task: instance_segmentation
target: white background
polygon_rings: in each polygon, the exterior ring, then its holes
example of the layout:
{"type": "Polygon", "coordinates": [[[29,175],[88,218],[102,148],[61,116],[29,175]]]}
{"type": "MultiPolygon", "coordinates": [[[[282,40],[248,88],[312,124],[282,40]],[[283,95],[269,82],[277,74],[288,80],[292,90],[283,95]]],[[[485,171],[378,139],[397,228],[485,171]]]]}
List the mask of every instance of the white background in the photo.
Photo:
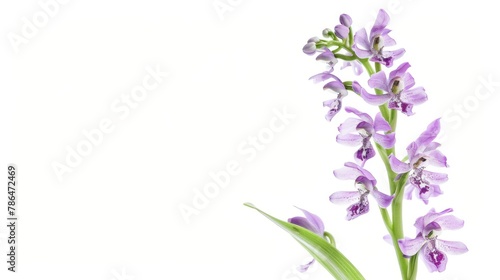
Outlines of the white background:
{"type": "MultiPolygon", "coordinates": [[[[31,37],[15,49],[9,39],[14,33],[21,37],[24,24],[43,9],[37,1],[2,1],[0,5],[0,57],[0,121],[2,131],[0,157],[6,183],[6,165],[14,162],[19,168],[18,274],[7,273],[6,263],[0,264],[0,279],[329,279],[329,275],[319,266],[303,276],[292,274],[294,267],[309,256],[290,236],[242,203],[251,202],[277,217],[284,219],[301,214],[294,206],[302,207],[321,216],[330,232],[336,237],[339,249],[356,264],[367,279],[398,279],[399,274],[392,247],[382,241],[385,230],[374,202],[370,213],[351,222],[344,221],[345,207],[332,205],[327,199],[332,192],[352,188],[352,183],[336,180],[331,171],[352,160],[354,149],[335,144],[336,127],[348,115],[343,111],[330,123],[324,120],[322,101],[333,97],[307,79],[325,68],[300,51],[309,37],[321,35],[322,28],[338,25],[338,15],[345,13],[352,15],[354,28],[370,27],[379,8],[388,10],[393,37],[408,53],[395,64],[408,61],[417,84],[426,88],[430,101],[416,108],[414,117],[400,116],[397,150],[399,154],[434,118],[443,117],[442,151],[448,156],[450,180],[442,186],[445,194],[426,206],[419,200],[410,201],[405,205],[406,234],[414,236],[413,220],[433,207],[439,211],[451,206],[466,225],[462,230],[443,233],[442,239],[464,241],[471,252],[450,258],[446,272],[429,274],[421,262],[420,279],[477,279],[476,274],[496,276],[496,267],[498,212],[497,159],[499,155],[496,125],[500,91],[496,36],[499,19],[493,2],[481,0],[459,4],[455,1],[406,0],[352,1],[151,1],[68,1],[31,37]],[[178,207],[191,205],[196,193],[213,180],[208,173],[219,172],[232,162],[239,163],[238,174],[195,215],[184,218],[178,207]],[[97,129],[102,119],[110,119],[114,126],[81,162],[58,180],[53,164],[66,164],[67,148],[74,149],[86,139],[82,131],[97,129]],[[125,117],[110,108],[123,95],[129,96],[148,74],[146,67],[159,68],[170,75],[125,117]],[[264,131],[282,108],[294,116],[253,158],[237,149],[250,147],[248,139],[264,131]],[[488,93],[481,80],[491,80],[489,96],[478,100],[473,92],[488,93]],[[232,7],[218,12],[213,3],[232,7]],[[465,103],[464,116],[457,112],[465,103]]],[[[388,185],[378,157],[366,165],[377,176],[382,191],[388,185]]],[[[0,248],[5,260],[7,227],[0,226],[0,248]]],[[[6,188],[2,188],[0,217],[6,215],[6,188]]],[[[348,96],[345,103],[363,108],[360,98],[348,96]]],[[[352,77],[351,71],[336,71],[340,77],[352,77]]]]}

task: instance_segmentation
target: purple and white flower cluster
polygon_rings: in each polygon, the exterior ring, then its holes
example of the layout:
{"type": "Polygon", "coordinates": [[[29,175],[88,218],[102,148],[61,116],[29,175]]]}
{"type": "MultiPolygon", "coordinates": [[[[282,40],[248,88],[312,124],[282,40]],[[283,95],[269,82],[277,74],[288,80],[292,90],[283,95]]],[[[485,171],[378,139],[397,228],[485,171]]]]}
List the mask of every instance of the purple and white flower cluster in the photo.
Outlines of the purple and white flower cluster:
{"type": "MultiPolygon", "coordinates": [[[[397,157],[395,152],[396,136],[397,113],[400,112],[407,117],[414,115],[414,106],[420,105],[427,101],[428,97],[424,87],[416,86],[415,79],[408,71],[410,64],[405,61],[395,67],[395,62],[405,54],[404,48],[386,50],[396,45],[396,41],[388,34],[392,31],[387,28],[390,18],[384,10],[380,10],[369,35],[364,28],[354,33],[352,29],[352,18],[348,15],[342,14],[334,30],[327,29],[323,31],[323,39],[316,37],[309,39],[302,51],[308,55],[316,55],[316,60],[326,64],[326,70],[309,78],[314,82],[324,83],[323,89],[333,93],[333,98],[323,102],[323,106],[328,108],[326,118],[329,122],[340,113],[350,90],[366,104],[376,106],[379,112],[371,114],[346,105],[344,111],[351,116],[340,124],[336,141],[340,144],[355,147],[353,160],[345,163],[344,167],[335,170],[333,174],[337,179],[353,181],[354,190],[334,192],[329,199],[333,204],[348,204],[346,219],[353,220],[369,212],[369,198],[374,200],[382,211],[392,205],[393,211],[398,211],[392,203],[401,198],[412,199],[413,195],[423,201],[423,206],[427,205],[431,199],[443,193],[440,186],[448,180],[447,174],[428,170],[437,167],[448,168],[447,157],[439,151],[440,144],[435,141],[440,131],[440,119],[433,120],[418,137],[406,147],[407,155],[401,159],[397,157]],[[389,180],[387,192],[383,192],[375,177],[364,165],[378,153],[386,167],[389,180]],[[361,80],[343,81],[334,73],[337,69],[341,70],[349,66],[353,68],[354,73],[358,78],[365,70],[369,76],[364,87],[360,84],[361,80]],[[341,67],[337,67],[340,60],[344,61],[341,67]]],[[[395,230],[389,232],[395,245],[399,245],[400,253],[406,258],[419,254],[431,272],[445,270],[448,259],[445,253],[458,254],[467,252],[467,247],[461,242],[444,241],[439,238],[443,230],[463,228],[464,221],[448,214],[453,210],[447,209],[438,213],[432,208],[428,213],[416,220],[417,236],[412,239],[397,235],[395,230]]],[[[322,236],[324,230],[322,221],[317,217],[304,210],[306,218],[292,218],[290,222],[303,226],[322,236]]],[[[389,220],[388,228],[402,227],[389,220]]]]}

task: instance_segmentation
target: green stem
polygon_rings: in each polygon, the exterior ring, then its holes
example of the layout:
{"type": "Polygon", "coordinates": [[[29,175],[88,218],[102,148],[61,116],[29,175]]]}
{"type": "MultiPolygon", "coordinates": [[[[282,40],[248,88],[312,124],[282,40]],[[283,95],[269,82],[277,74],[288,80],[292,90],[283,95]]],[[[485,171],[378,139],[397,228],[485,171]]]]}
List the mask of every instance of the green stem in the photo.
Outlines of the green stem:
{"type": "Polygon", "coordinates": [[[334,247],[336,247],[336,243],[334,238],[330,233],[325,231],[324,233],[324,237],[326,237],[331,245],[334,247]]]}
{"type": "Polygon", "coordinates": [[[355,56],[350,56],[336,53],[335,56],[337,58],[347,61],[353,61],[359,59],[355,56]]]}
{"type": "Polygon", "coordinates": [[[415,254],[415,255],[411,257],[409,263],[408,280],[415,280],[417,279],[418,265],[418,254],[415,254]]]}
{"type": "Polygon", "coordinates": [[[340,47],[344,49],[350,53],[352,54],[355,59],[358,59],[358,57],[356,56],[354,51],[348,46],[347,46],[345,42],[333,41],[330,41],[326,42],[326,47],[328,47],[335,46],[340,47]]]}
{"type": "Polygon", "coordinates": [[[349,47],[352,47],[354,41],[353,37],[354,35],[351,27],[349,27],[349,47]]]}
{"type": "Polygon", "coordinates": [[[388,212],[386,208],[380,208],[379,206],[379,209],[381,213],[385,226],[389,233],[393,232],[392,231],[392,222],[388,212]]]}
{"type": "MultiPolygon", "coordinates": [[[[395,148],[385,149],[376,142],[376,147],[381,158],[386,168],[390,189],[391,195],[395,195],[391,205],[392,221],[387,209],[379,208],[385,225],[392,239],[393,245],[399,265],[402,279],[405,280],[414,280],[416,276],[416,262],[414,259],[409,270],[408,266],[408,260],[403,255],[399,247],[398,240],[404,238],[403,223],[403,206],[404,188],[409,173],[403,174],[397,182],[395,179],[397,174],[393,172],[388,159],[388,156],[392,154],[395,155],[395,148]]],[[[392,133],[396,131],[397,121],[397,111],[388,109],[387,103],[379,106],[379,110],[386,121],[390,124],[392,133]]],[[[375,63],[375,71],[373,68],[368,59],[358,59],[370,76],[382,70],[380,63],[375,63]]],[[[375,89],[376,94],[379,95],[383,94],[383,90],[375,89]]]]}
{"type": "Polygon", "coordinates": [[[369,76],[372,76],[375,72],[372,67],[368,59],[366,58],[364,59],[359,59],[359,62],[363,65],[367,72],[368,72],[369,76]]]}
{"type": "Polygon", "coordinates": [[[392,216],[393,220],[392,235],[393,243],[396,254],[400,268],[402,277],[403,280],[407,279],[408,269],[408,261],[403,255],[399,247],[398,240],[404,238],[403,225],[403,217],[402,213],[403,205],[403,192],[401,188],[396,189],[396,194],[392,203],[392,216]]]}

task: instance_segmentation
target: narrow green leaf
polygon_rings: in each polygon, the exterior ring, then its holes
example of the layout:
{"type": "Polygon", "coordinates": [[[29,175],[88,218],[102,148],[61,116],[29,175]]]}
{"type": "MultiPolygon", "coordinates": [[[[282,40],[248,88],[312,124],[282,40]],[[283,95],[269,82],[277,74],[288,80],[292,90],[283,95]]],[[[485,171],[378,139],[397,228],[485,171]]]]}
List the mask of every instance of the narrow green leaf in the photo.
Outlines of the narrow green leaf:
{"type": "Polygon", "coordinates": [[[286,231],[308,251],[328,272],[338,280],[363,280],[365,279],[353,264],[337,249],[324,239],[316,234],[304,228],[278,219],[262,211],[249,203],[245,203],[244,205],[256,210],[286,231]]]}

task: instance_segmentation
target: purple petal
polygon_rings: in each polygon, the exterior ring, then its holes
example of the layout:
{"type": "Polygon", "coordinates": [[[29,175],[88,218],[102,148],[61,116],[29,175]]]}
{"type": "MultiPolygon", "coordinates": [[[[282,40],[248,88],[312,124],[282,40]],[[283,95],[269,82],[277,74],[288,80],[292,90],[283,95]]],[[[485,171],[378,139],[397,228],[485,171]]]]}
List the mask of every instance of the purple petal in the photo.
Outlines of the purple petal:
{"type": "Polygon", "coordinates": [[[323,47],[323,52],[319,54],[316,58],[317,62],[318,61],[332,62],[337,63],[338,60],[337,59],[331,51],[331,50],[325,47],[324,49],[323,47]]]}
{"type": "Polygon", "coordinates": [[[316,83],[321,82],[322,82],[329,79],[333,79],[340,82],[340,79],[336,76],[332,74],[329,72],[321,72],[323,73],[316,74],[309,78],[309,80],[311,80],[316,83]]]}
{"type": "Polygon", "coordinates": [[[353,47],[353,51],[354,50],[356,55],[361,58],[367,58],[371,56],[373,52],[365,50],[361,49],[360,49],[354,45],[353,47]]]}
{"type": "Polygon", "coordinates": [[[382,90],[386,92],[390,92],[385,72],[381,71],[372,75],[368,81],[368,85],[372,88],[374,88],[382,90]]]}
{"type": "Polygon", "coordinates": [[[424,230],[425,226],[429,224],[435,220],[439,217],[444,215],[453,211],[453,209],[452,208],[448,208],[440,212],[436,212],[434,208],[432,208],[427,214],[421,217],[417,218],[415,224],[413,225],[417,228],[417,232],[421,232],[424,230]]]}
{"type": "Polygon", "coordinates": [[[422,253],[421,251],[421,255],[426,265],[430,272],[436,272],[434,271],[443,272],[446,268],[446,266],[448,259],[445,253],[440,251],[436,248],[428,244],[428,245],[424,247],[422,253]]]}
{"type": "Polygon", "coordinates": [[[353,91],[359,95],[359,93],[360,95],[363,89],[361,85],[356,81],[353,81],[352,85],[353,91]]]}
{"type": "Polygon", "coordinates": [[[432,172],[424,170],[422,174],[424,179],[430,183],[439,184],[446,182],[448,180],[448,176],[447,174],[441,173],[432,172]]]}
{"type": "Polygon", "coordinates": [[[352,20],[350,16],[346,14],[341,14],[339,20],[341,24],[347,27],[350,27],[352,23],[352,20]]]}
{"type": "Polygon", "coordinates": [[[361,58],[366,58],[372,56],[371,47],[366,31],[363,27],[362,29],[361,29],[355,33],[354,39],[355,43],[353,47],[354,50],[357,56],[361,58]],[[362,49],[358,47],[362,47],[364,49],[362,49]]]}
{"type": "Polygon", "coordinates": [[[376,189],[373,189],[370,193],[375,199],[380,207],[383,208],[387,208],[391,203],[393,199],[393,196],[390,196],[385,194],[381,192],[376,189]]]}
{"type": "Polygon", "coordinates": [[[369,203],[365,196],[362,196],[359,202],[352,205],[347,208],[347,211],[346,220],[350,221],[362,215],[367,213],[369,210],[369,203]]]}
{"type": "Polygon", "coordinates": [[[353,71],[355,75],[359,76],[363,71],[363,67],[362,66],[359,62],[355,61],[344,61],[343,64],[340,69],[342,70],[343,69],[347,67],[352,66],[353,67],[353,71]]]}
{"type": "Polygon", "coordinates": [[[305,44],[302,49],[304,53],[308,55],[312,55],[316,53],[316,43],[312,42],[308,42],[310,43],[305,44]]]}
{"type": "Polygon", "coordinates": [[[383,148],[388,149],[394,147],[396,139],[395,138],[395,133],[385,134],[387,135],[381,134],[376,133],[374,134],[373,135],[374,141],[381,145],[383,148]]]}
{"type": "Polygon", "coordinates": [[[412,198],[413,191],[415,190],[415,186],[412,184],[408,184],[404,187],[406,187],[404,194],[404,198],[408,200],[411,200],[412,198]]]}
{"type": "Polygon", "coordinates": [[[338,129],[341,134],[345,134],[350,133],[357,132],[357,127],[362,121],[362,120],[355,118],[347,118],[338,128],[338,129]]]}
{"type": "Polygon", "coordinates": [[[416,186],[415,191],[418,195],[421,200],[427,205],[430,197],[437,196],[436,191],[435,185],[428,185],[422,188],[422,186],[416,186]]]}
{"type": "Polygon", "coordinates": [[[419,160],[415,158],[416,154],[416,152],[418,148],[417,144],[415,142],[411,142],[406,149],[407,151],[408,157],[411,163],[412,162],[417,160],[419,160]]]}
{"type": "Polygon", "coordinates": [[[388,102],[391,98],[391,95],[389,94],[375,95],[370,94],[364,90],[362,87],[361,89],[361,96],[368,104],[378,106],[388,102]]]}
{"type": "Polygon", "coordinates": [[[388,122],[383,118],[380,112],[376,114],[374,123],[374,127],[375,131],[389,131],[392,129],[388,122]]]}
{"type": "Polygon", "coordinates": [[[424,147],[424,149],[425,150],[421,151],[425,153],[433,150],[435,150],[441,146],[441,144],[436,142],[432,142],[430,143],[424,147]]]}
{"type": "Polygon", "coordinates": [[[438,248],[442,250],[447,253],[454,255],[462,254],[468,252],[468,248],[467,247],[464,243],[456,241],[449,241],[439,240],[437,244],[438,248]]]}
{"type": "Polygon", "coordinates": [[[440,119],[438,118],[432,122],[428,125],[426,130],[419,136],[415,142],[418,146],[424,145],[424,146],[432,142],[437,136],[440,131],[440,119]]]}
{"type": "Polygon", "coordinates": [[[370,143],[368,143],[368,145],[360,148],[354,153],[354,157],[357,161],[359,164],[363,164],[363,162],[367,161],[367,160],[372,158],[376,155],[375,151],[370,143]]]}
{"type": "Polygon", "coordinates": [[[336,137],[336,139],[337,143],[349,146],[357,146],[360,144],[361,144],[363,138],[358,134],[341,134],[336,137]]]}
{"type": "Polygon", "coordinates": [[[390,99],[388,103],[388,108],[391,109],[398,110],[405,114],[405,115],[409,116],[413,115],[412,109],[413,105],[401,102],[399,99],[399,94],[397,95],[392,95],[391,101],[390,99]]]}
{"type": "Polygon", "coordinates": [[[302,273],[306,272],[309,268],[315,261],[315,259],[312,259],[311,261],[305,264],[301,265],[300,264],[297,268],[298,271],[302,273]]]}
{"type": "Polygon", "coordinates": [[[429,165],[440,167],[448,167],[446,155],[445,157],[440,151],[436,150],[433,151],[427,153],[427,155],[429,157],[426,157],[429,165]]]}
{"type": "Polygon", "coordinates": [[[372,30],[372,32],[383,29],[386,27],[389,22],[390,18],[386,11],[382,9],[380,9],[373,27],[372,30]]]}
{"type": "Polygon", "coordinates": [[[297,207],[297,208],[303,212],[306,218],[317,230],[313,230],[313,231],[321,236],[323,236],[324,230],[324,225],[320,217],[308,211],[297,207]]]}
{"type": "Polygon", "coordinates": [[[407,70],[410,66],[411,65],[407,62],[403,63],[398,67],[398,68],[393,71],[390,72],[389,76],[389,80],[391,81],[396,78],[403,78],[407,70]]]}
{"type": "Polygon", "coordinates": [[[370,124],[373,124],[373,120],[370,115],[369,115],[358,110],[352,107],[347,107],[346,106],[345,111],[349,113],[353,113],[355,114],[359,117],[364,121],[370,124]]]}
{"type": "Polygon", "coordinates": [[[329,198],[332,203],[337,204],[351,204],[357,202],[359,202],[360,196],[359,192],[357,191],[339,191],[341,192],[336,192],[332,194],[329,198]]]}
{"type": "Polygon", "coordinates": [[[342,102],[341,99],[337,98],[336,99],[328,100],[323,102],[323,106],[325,107],[329,107],[330,109],[325,116],[326,120],[331,121],[331,120],[340,110],[342,106],[342,102]]]}
{"type": "Polygon", "coordinates": [[[320,40],[320,38],[318,37],[310,37],[312,38],[308,39],[307,43],[315,42],[319,42],[320,40]]]}
{"type": "Polygon", "coordinates": [[[417,105],[424,103],[428,98],[423,87],[419,87],[401,92],[400,97],[401,101],[405,102],[406,103],[417,105]]]}
{"type": "Polygon", "coordinates": [[[464,225],[464,221],[458,218],[453,215],[445,215],[447,216],[442,216],[435,219],[434,222],[438,223],[441,227],[442,229],[447,230],[454,230],[462,228],[464,225]]]}
{"type": "Polygon", "coordinates": [[[347,167],[349,167],[358,170],[361,176],[365,177],[372,182],[373,185],[376,185],[376,180],[372,174],[367,170],[360,166],[354,163],[350,162],[346,162],[344,165],[347,167]]]}
{"type": "Polygon", "coordinates": [[[389,245],[393,245],[392,238],[388,233],[387,235],[385,235],[383,236],[383,240],[389,244],[389,245]]]}
{"type": "Polygon", "coordinates": [[[349,28],[343,25],[336,25],[334,29],[335,35],[341,39],[344,39],[348,37],[349,33],[349,28]]]}
{"type": "Polygon", "coordinates": [[[405,49],[403,48],[389,52],[391,53],[390,55],[393,59],[394,60],[395,60],[403,56],[405,52],[405,49]]]}
{"type": "Polygon", "coordinates": [[[389,157],[389,161],[391,168],[394,172],[398,174],[402,174],[408,172],[412,169],[410,165],[402,162],[393,155],[390,155],[389,157]]]}
{"type": "Polygon", "coordinates": [[[345,88],[344,84],[339,81],[332,81],[324,85],[323,89],[326,90],[331,90],[335,92],[340,94],[343,97],[347,95],[347,92],[345,88]]]}
{"type": "Polygon", "coordinates": [[[398,243],[402,253],[406,256],[412,256],[419,252],[419,251],[422,247],[427,241],[423,238],[421,234],[414,239],[406,238],[398,240],[398,243]]]}
{"type": "Polygon", "coordinates": [[[372,181],[372,184],[376,185],[376,181],[372,174],[368,171],[356,164],[351,162],[346,162],[344,165],[345,167],[338,169],[333,171],[334,176],[339,179],[342,180],[354,180],[361,176],[365,177],[369,180],[372,181]]]}
{"type": "Polygon", "coordinates": [[[313,228],[309,221],[306,218],[302,217],[293,217],[288,219],[288,222],[299,226],[310,230],[314,232],[313,228]]]}
{"type": "Polygon", "coordinates": [[[338,179],[343,180],[353,180],[362,175],[363,175],[358,169],[347,167],[342,167],[344,168],[337,169],[333,171],[334,176],[338,179]]]}
{"type": "Polygon", "coordinates": [[[389,29],[385,29],[384,33],[383,31],[381,35],[384,44],[384,48],[396,45],[396,41],[391,37],[387,34],[391,31],[389,29]]]}
{"type": "Polygon", "coordinates": [[[407,90],[411,88],[415,85],[415,83],[414,79],[410,73],[406,73],[404,76],[403,80],[404,86],[404,90],[407,90]]]}

